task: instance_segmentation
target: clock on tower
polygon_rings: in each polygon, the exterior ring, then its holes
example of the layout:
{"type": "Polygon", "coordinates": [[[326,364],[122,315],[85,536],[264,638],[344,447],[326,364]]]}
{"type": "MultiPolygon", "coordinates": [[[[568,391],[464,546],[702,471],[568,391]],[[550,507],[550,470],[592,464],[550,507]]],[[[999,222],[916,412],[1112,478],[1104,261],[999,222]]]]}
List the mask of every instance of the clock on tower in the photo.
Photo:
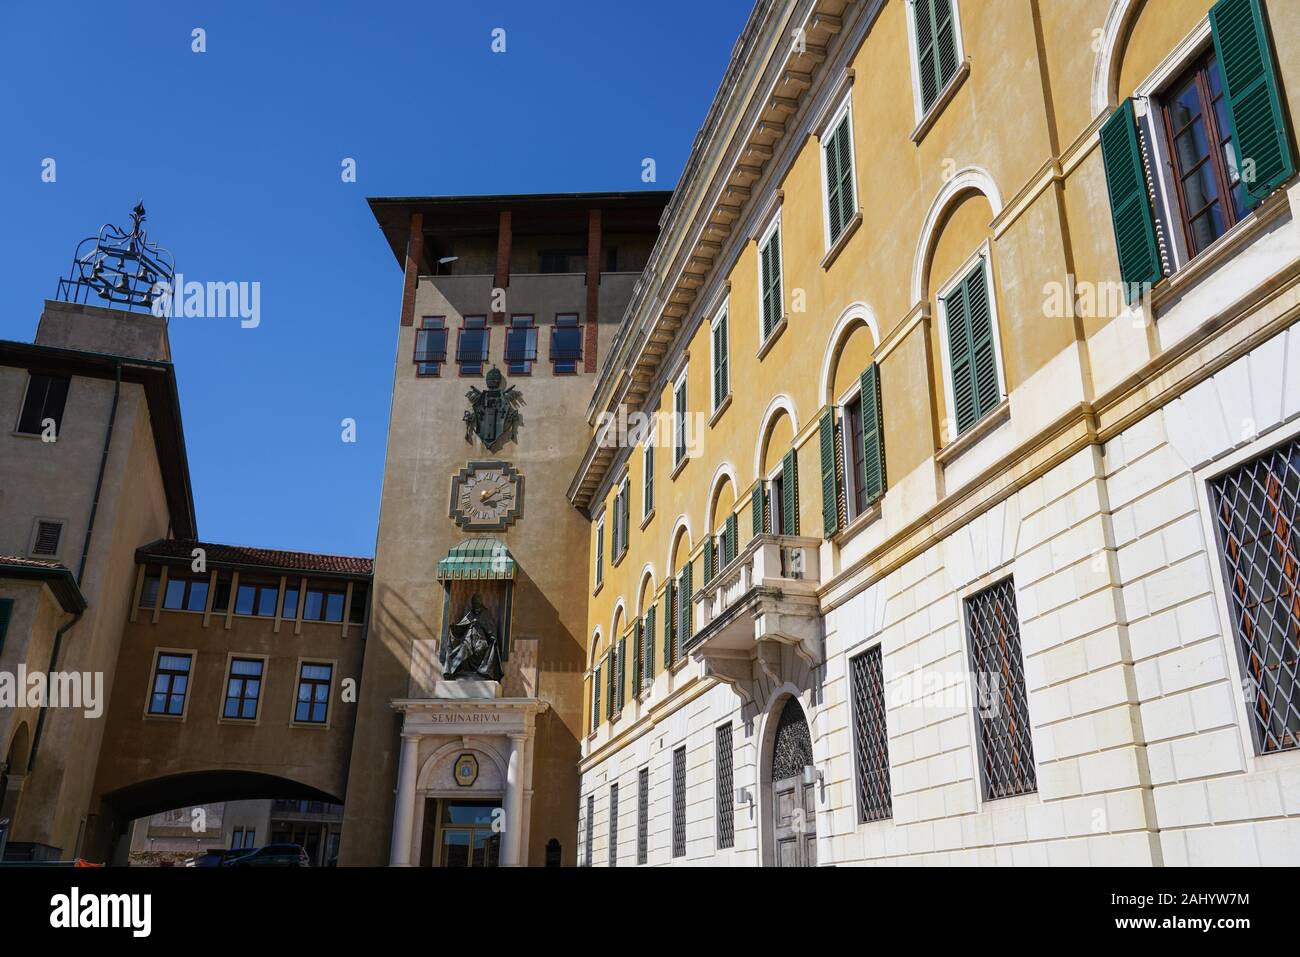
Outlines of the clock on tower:
{"type": "Polygon", "coordinates": [[[461,527],[467,530],[483,531],[504,530],[522,516],[523,508],[524,477],[508,463],[499,461],[471,462],[452,478],[450,516],[461,527]]]}

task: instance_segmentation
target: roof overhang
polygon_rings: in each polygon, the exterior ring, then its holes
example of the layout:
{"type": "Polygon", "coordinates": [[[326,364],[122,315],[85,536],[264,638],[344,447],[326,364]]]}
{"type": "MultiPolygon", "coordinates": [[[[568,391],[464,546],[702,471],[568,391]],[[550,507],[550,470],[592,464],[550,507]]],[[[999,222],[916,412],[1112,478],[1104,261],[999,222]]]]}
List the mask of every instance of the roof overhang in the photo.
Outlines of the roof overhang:
{"type": "Polygon", "coordinates": [[[87,601],[81,592],[71,571],[62,565],[54,566],[40,565],[22,562],[10,562],[0,556],[0,579],[40,580],[45,582],[66,613],[73,614],[83,612],[87,607],[87,601]]]}

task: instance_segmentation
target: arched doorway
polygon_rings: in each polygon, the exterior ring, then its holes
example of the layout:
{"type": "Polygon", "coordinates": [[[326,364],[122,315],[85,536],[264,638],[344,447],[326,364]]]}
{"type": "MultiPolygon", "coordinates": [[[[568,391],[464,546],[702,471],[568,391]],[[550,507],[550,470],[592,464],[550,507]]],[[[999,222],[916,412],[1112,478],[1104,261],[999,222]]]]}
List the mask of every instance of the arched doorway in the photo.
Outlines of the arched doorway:
{"type": "Polygon", "coordinates": [[[780,867],[816,866],[816,783],[804,784],[804,768],[814,764],[810,729],[802,708],[795,696],[788,696],[780,711],[770,744],[769,774],[767,780],[769,813],[771,817],[772,863],[780,867]]]}

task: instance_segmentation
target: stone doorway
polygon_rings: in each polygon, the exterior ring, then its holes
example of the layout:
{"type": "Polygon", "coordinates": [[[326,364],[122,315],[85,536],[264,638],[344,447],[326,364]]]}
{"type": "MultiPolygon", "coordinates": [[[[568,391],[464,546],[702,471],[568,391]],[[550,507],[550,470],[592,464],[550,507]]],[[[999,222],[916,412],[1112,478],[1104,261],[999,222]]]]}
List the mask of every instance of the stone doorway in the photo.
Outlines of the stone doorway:
{"type": "Polygon", "coordinates": [[[772,740],[771,767],[768,802],[772,816],[773,864],[779,867],[816,866],[816,783],[804,784],[804,768],[814,765],[810,731],[804,712],[797,699],[791,696],[786,701],[780,713],[772,740]]]}

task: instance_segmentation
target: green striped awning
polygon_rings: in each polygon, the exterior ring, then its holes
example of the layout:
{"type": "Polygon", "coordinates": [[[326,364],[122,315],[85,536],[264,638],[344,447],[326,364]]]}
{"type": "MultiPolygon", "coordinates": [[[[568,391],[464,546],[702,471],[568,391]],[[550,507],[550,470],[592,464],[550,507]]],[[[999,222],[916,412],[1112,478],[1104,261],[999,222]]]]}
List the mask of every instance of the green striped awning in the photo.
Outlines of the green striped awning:
{"type": "Polygon", "coordinates": [[[441,581],[455,580],[514,579],[516,571],[516,563],[506,546],[498,540],[490,537],[479,537],[465,540],[453,547],[444,559],[438,561],[437,578],[441,581]]]}

